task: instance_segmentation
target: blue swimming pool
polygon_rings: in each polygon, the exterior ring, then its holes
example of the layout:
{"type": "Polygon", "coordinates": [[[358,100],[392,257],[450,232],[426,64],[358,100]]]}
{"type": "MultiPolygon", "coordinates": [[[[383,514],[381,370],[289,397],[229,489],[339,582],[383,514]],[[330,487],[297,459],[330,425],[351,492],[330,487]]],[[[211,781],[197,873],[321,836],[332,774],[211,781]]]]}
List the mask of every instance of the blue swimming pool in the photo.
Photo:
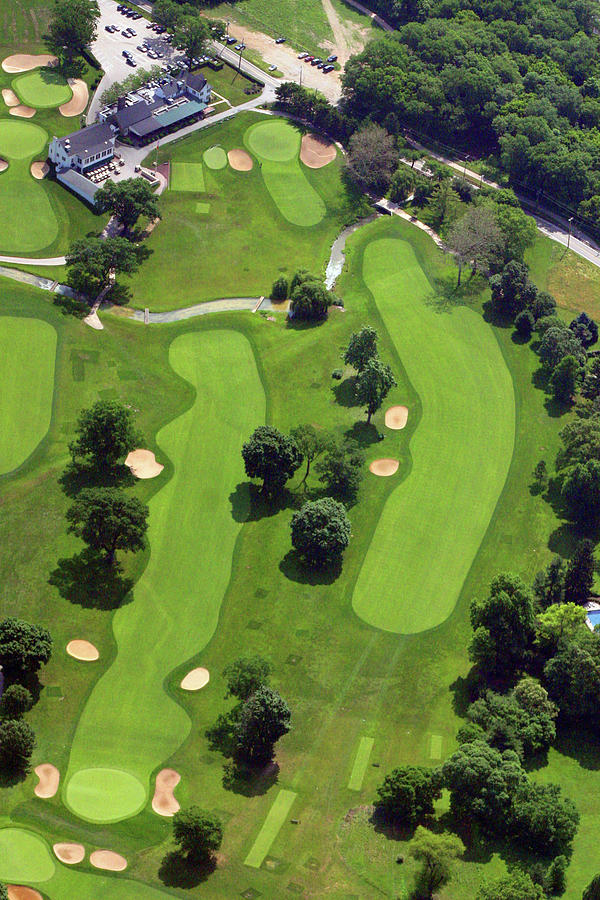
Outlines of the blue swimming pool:
{"type": "Polygon", "coordinates": [[[600,610],[590,610],[587,612],[587,616],[593,627],[600,625],[600,610]]]}

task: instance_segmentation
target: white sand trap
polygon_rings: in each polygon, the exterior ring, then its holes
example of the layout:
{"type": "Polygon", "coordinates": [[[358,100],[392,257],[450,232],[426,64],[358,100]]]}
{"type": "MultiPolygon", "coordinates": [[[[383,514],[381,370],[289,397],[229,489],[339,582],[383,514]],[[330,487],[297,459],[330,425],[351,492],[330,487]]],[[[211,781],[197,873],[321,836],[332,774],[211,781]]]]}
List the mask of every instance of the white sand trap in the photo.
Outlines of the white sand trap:
{"type": "Polygon", "coordinates": [[[2,96],[5,103],[8,107],[13,107],[19,105],[20,101],[16,94],[10,89],[2,89],[2,96]]]}
{"type": "Polygon", "coordinates": [[[59,770],[53,764],[39,764],[34,771],[39,779],[39,784],[35,787],[34,792],[39,798],[48,799],[54,797],[57,792],[59,784],[60,776],[59,770]]]}
{"type": "Polygon", "coordinates": [[[99,652],[95,646],[86,640],[76,639],[68,642],[66,649],[68,654],[78,660],[83,661],[96,661],[99,657],[99,652]]]}
{"type": "Polygon", "coordinates": [[[124,871],[127,867],[127,862],[124,857],[110,850],[97,850],[90,853],[90,862],[94,867],[111,871],[124,871]]]}
{"type": "Polygon", "coordinates": [[[180,685],[182,689],[190,691],[195,691],[199,690],[208,684],[210,677],[209,672],[206,668],[198,667],[191,670],[183,679],[180,685]]]}
{"type": "Polygon", "coordinates": [[[369,469],[372,473],[378,476],[390,476],[396,473],[399,467],[399,460],[388,458],[383,458],[374,461],[370,464],[369,469]]]}
{"type": "Polygon", "coordinates": [[[152,802],[152,807],[155,812],[162,816],[172,816],[180,810],[180,805],[173,795],[173,790],[181,780],[181,776],[178,772],[172,769],[167,768],[162,770],[156,775],[155,790],[152,802]]]}
{"type": "Polygon", "coordinates": [[[76,79],[68,78],[68,84],[72,91],[72,98],[66,103],[59,106],[60,113],[65,117],[69,117],[79,115],[84,112],[87,106],[89,95],[87,84],[80,79],[76,79]]]}
{"type": "Polygon", "coordinates": [[[25,72],[38,67],[47,66],[54,66],[58,61],[57,57],[49,54],[38,54],[34,55],[28,54],[14,54],[4,59],[2,63],[2,67],[5,72],[12,73],[16,73],[25,72]]]}
{"type": "Polygon", "coordinates": [[[36,109],[30,107],[25,105],[20,105],[12,107],[9,111],[10,115],[23,118],[31,118],[36,114],[36,109]]]}
{"type": "Polygon", "coordinates": [[[9,900],[43,900],[42,895],[37,890],[24,886],[14,885],[7,885],[7,889],[9,900]]]}
{"type": "Polygon", "coordinates": [[[141,449],[136,449],[128,454],[125,463],[131,470],[132,474],[136,477],[142,479],[147,479],[155,477],[163,471],[164,466],[156,462],[155,454],[149,450],[141,449]]]}
{"type": "Polygon", "coordinates": [[[36,161],[31,164],[30,170],[33,177],[38,180],[42,180],[48,173],[50,169],[48,163],[40,161],[36,161]]]}
{"type": "Polygon", "coordinates": [[[234,149],[227,152],[228,159],[230,167],[237,171],[250,171],[253,167],[253,161],[251,156],[243,149],[234,149]]]}
{"type": "Polygon", "coordinates": [[[57,858],[62,862],[68,865],[73,865],[82,862],[85,856],[85,849],[82,844],[66,842],[60,842],[53,845],[53,850],[57,858]]]}
{"type": "Polygon", "coordinates": [[[326,139],[310,133],[303,135],[301,143],[300,160],[307,166],[311,168],[320,168],[325,166],[331,162],[336,158],[337,153],[335,145],[326,139]]]}
{"type": "Polygon", "coordinates": [[[8,162],[0,157],[0,172],[2,172],[8,169],[8,162]]]}
{"type": "Polygon", "coordinates": [[[408,417],[408,408],[404,406],[394,406],[387,409],[385,415],[385,425],[389,428],[395,430],[403,429],[406,425],[408,417]]]}

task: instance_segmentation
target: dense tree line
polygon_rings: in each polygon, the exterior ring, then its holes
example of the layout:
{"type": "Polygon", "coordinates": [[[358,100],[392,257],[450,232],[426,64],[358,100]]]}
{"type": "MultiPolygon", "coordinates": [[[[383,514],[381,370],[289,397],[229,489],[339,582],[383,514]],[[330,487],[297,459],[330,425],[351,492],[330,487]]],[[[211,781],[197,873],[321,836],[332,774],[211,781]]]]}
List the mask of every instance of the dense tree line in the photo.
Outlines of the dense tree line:
{"type": "Polygon", "coordinates": [[[536,194],[542,192],[562,203],[579,206],[579,214],[593,217],[600,208],[600,148],[596,133],[600,122],[600,36],[593,31],[598,9],[588,0],[566,0],[562,2],[485,4],[466,0],[435,0],[427,4],[414,0],[378,0],[399,26],[399,30],[373,41],[345,66],[342,112],[352,121],[371,119],[390,128],[397,123],[478,152],[495,152],[512,178],[536,194]]]}

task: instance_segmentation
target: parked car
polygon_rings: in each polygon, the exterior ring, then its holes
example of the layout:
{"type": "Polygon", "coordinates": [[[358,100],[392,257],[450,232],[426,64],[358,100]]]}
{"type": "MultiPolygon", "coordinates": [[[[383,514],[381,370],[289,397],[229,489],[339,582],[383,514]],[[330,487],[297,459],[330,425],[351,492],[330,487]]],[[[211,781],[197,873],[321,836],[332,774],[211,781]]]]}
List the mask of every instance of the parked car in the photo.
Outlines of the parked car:
{"type": "Polygon", "coordinates": [[[112,33],[113,29],[111,25],[106,25],[105,27],[105,31],[112,33]]]}
{"type": "Polygon", "coordinates": [[[230,36],[226,39],[226,42],[228,45],[235,44],[237,41],[236,37],[230,36]]]}
{"type": "Polygon", "coordinates": [[[329,64],[323,67],[323,72],[326,73],[330,72],[335,68],[333,65],[329,64]]]}
{"type": "Polygon", "coordinates": [[[235,50],[238,51],[242,51],[244,48],[245,50],[245,44],[236,44],[235,46],[235,50]]]}
{"type": "Polygon", "coordinates": [[[302,52],[302,53],[298,55],[298,59],[305,59],[308,55],[308,53],[306,52],[302,52]]]}
{"type": "Polygon", "coordinates": [[[126,59],[126,63],[131,66],[133,67],[137,67],[137,63],[134,58],[129,57],[126,59]]]}
{"type": "Polygon", "coordinates": [[[313,58],[311,62],[311,66],[315,66],[324,61],[320,58],[316,57],[317,58],[313,58]]]}
{"type": "Polygon", "coordinates": [[[277,68],[278,67],[274,64],[273,64],[268,67],[269,72],[270,71],[275,71],[277,68]]]}
{"type": "Polygon", "coordinates": [[[142,18],[142,17],[141,13],[137,12],[135,12],[132,18],[135,20],[138,20],[142,18]]]}
{"type": "Polygon", "coordinates": [[[145,46],[141,45],[137,45],[137,50],[144,53],[145,51],[146,53],[147,49],[145,46]]]}
{"type": "Polygon", "coordinates": [[[151,59],[156,59],[158,58],[156,52],[153,50],[149,50],[147,56],[151,59]]]}
{"type": "Polygon", "coordinates": [[[137,32],[132,28],[130,28],[128,29],[130,36],[137,36],[137,32]]]}
{"type": "Polygon", "coordinates": [[[328,63],[332,63],[337,61],[337,55],[331,55],[327,58],[326,62],[328,63]]]}
{"type": "Polygon", "coordinates": [[[320,62],[317,66],[318,69],[324,69],[324,68],[326,64],[325,62],[320,62]]]}
{"type": "Polygon", "coordinates": [[[163,59],[164,57],[164,53],[159,50],[155,50],[156,58],[163,59]]]}
{"type": "Polygon", "coordinates": [[[123,50],[122,52],[122,56],[123,56],[126,58],[130,58],[132,57],[132,53],[131,52],[127,50],[123,50]]]}
{"type": "Polygon", "coordinates": [[[286,40],[286,38],[284,37],[280,37],[276,39],[275,43],[277,44],[281,44],[285,42],[286,40]]]}
{"type": "Polygon", "coordinates": [[[311,61],[315,58],[314,57],[310,55],[306,55],[304,59],[305,62],[313,62],[311,61]]]}

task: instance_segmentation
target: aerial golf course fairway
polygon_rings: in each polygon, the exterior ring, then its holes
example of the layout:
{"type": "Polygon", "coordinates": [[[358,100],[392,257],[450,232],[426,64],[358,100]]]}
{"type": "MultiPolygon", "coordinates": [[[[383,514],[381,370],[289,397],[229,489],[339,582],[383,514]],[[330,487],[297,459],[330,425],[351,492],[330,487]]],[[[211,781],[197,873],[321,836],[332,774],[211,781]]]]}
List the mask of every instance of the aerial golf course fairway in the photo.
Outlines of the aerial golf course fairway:
{"type": "Polygon", "coordinates": [[[169,360],[175,372],[192,385],[197,393],[192,408],[158,432],[157,444],[175,468],[170,481],[151,499],[148,537],[151,553],[148,566],[135,587],[132,602],[124,604],[114,616],[113,627],[118,649],[117,658],[92,691],[75,732],[63,795],[67,805],[80,817],[94,822],[111,822],[137,814],[147,800],[150,773],[171,755],[187,737],[191,726],[187,713],[163,691],[163,682],[172,670],[203,650],[216,628],[219,610],[230,577],[233,548],[243,520],[244,497],[234,520],[230,496],[245,478],[239,448],[248,434],[265,420],[265,396],[249,341],[239,331],[221,330],[181,335],[170,345],[169,360]]]}
{"type": "Polygon", "coordinates": [[[38,319],[4,316],[0,320],[0,406],[0,474],[5,474],[22,464],[36,448],[47,432],[50,424],[52,410],[57,334],[53,327],[38,319]]]}
{"type": "Polygon", "coordinates": [[[512,458],[515,430],[515,405],[512,381],[493,332],[478,312],[462,306],[440,311],[428,301],[434,293],[409,242],[383,237],[368,244],[364,252],[362,277],[376,304],[408,376],[422,403],[422,416],[410,445],[413,468],[387,499],[356,582],[353,598],[354,611],[369,624],[390,632],[414,634],[440,625],[451,613],[482,540],[503,487],[512,458]]]}

